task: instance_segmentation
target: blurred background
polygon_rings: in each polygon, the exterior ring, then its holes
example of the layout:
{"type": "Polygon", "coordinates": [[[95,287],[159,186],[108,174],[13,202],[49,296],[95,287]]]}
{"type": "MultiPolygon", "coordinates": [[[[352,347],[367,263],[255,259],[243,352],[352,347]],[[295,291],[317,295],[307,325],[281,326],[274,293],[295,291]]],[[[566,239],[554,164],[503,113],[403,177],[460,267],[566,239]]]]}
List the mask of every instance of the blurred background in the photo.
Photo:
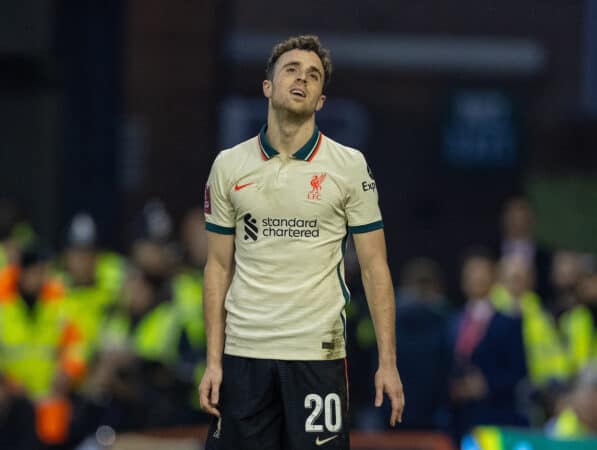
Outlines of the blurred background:
{"type": "Polygon", "coordinates": [[[0,6],[0,448],[135,448],[154,444],[126,442],[123,433],[188,426],[179,433],[157,432],[137,439],[179,439],[180,448],[196,448],[197,426],[209,420],[198,411],[194,391],[203,369],[205,344],[201,308],[205,239],[201,207],[204,184],[216,152],[255,135],[265,120],[266,104],[260,93],[265,64],[273,45],[291,35],[315,33],[330,50],[335,69],[318,125],[327,136],[363,151],[373,171],[379,189],[397,305],[398,362],[406,390],[407,405],[402,426],[391,432],[386,426],[388,411],[372,409],[375,344],[354,254],[348,253],[346,270],[351,292],[349,339],[353,440],[354,448],[595,448],[588,436],[597,432],[597,265],[597,0],[434,0],[312,1],[299,4],[269,0],[3,0],[0,6]]]}

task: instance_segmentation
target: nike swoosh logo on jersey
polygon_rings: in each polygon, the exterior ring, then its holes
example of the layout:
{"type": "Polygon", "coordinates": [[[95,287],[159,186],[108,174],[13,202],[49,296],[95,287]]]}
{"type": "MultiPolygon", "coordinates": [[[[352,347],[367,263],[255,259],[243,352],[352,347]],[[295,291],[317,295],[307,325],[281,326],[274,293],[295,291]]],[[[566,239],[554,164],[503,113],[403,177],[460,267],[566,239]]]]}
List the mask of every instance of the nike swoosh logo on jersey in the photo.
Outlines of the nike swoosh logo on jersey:
{"type": "Polygon", "coordinates": [[[235,184],[234,189],[236,191],[238,191],[250,185],[254,184],[254,182],[250,182],[245,184],[239,185],[240,184],[235,184]]]}
{"type": "Polygon", "coordinates": [[[332,436],[332,437],[320,440],[319,436],[318,435],[315,441],[316,446],[321,446],[337,438],[339,436],[337,435],[332,436]]]}

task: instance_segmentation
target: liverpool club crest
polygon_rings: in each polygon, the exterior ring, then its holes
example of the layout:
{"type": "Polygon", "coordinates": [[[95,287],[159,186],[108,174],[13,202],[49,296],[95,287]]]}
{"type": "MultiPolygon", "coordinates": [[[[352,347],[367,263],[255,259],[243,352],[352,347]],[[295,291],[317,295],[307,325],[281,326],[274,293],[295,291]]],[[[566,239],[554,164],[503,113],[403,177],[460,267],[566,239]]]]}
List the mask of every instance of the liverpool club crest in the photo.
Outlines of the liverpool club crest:
{"type": "Polygon", "coordinates": [[[307,195],[308,200],[320,200],[321,194],[322,185],[326,177],[326,172],[318,175],[313,175],[310,181],[310,186],[311,184],[312,189],[307,195]]]}

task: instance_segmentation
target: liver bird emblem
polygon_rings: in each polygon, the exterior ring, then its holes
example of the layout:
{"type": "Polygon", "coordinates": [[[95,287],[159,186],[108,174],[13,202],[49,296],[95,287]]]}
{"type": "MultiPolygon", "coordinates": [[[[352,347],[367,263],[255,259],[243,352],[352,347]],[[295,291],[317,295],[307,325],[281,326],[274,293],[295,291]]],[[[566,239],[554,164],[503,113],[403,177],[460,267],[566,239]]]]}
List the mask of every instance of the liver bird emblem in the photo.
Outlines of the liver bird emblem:
{"type": "Polygon", "coordinates": [[[322,187],[322,185],[326,177],[327,173],[323,173],[318,175],[313,175],[310,181],[310,186],[311,184],[312,190],[308,194],[308,200],[320,200],[320,194],[322,187]]]}

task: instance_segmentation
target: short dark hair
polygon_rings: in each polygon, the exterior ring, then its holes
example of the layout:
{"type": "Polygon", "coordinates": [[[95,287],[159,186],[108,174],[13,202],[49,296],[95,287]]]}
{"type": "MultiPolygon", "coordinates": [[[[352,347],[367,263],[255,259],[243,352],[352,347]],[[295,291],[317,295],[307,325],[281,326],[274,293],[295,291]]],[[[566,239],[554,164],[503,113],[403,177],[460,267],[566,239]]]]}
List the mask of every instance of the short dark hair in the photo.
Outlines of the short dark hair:
{"type": "Polygon", "coordinates": [[[497,264],[496,263],[496,259],[494,254],[489,248],[479,245],[474,245],[467,248],[462,254],[460,258],[460,267],[462,268],[470,261],[474,259],[478,259],[483,260],[489,262],[493,265],[497,264]]]}
{"type": "Polygon", "coordinates": [[[312,35],[302,35],[289,38],[275,45],[267,62],[265,72],[267,80],[272,80],[275,64],[282,54],[295,49],[315,52],[320,58],[324,71],[324,88],[329,84],[332,72],[332,64],[329,50],[322,46],[318,36],[312,35]]]}

